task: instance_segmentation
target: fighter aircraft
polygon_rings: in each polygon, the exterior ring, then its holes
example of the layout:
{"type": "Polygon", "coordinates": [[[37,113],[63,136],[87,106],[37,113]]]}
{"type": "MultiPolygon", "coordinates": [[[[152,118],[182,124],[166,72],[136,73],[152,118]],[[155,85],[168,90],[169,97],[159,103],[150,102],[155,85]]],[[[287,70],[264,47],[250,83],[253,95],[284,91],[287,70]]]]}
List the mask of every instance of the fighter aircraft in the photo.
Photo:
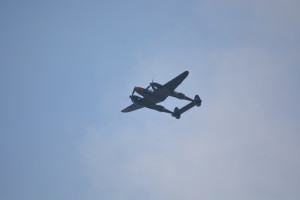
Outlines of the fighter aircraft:
{"type": "Polygon", "coordinates": [[[131,95],[129,96],[133,104],[122,110],[122,112],[130,112],[144,107],[162,112],[170,113],[179,120],[181,114],[196,105],[200,107],[202,101],[198,95],[195,96],[194,100],[188,97],[182,93],[176,92],[175,90],[183,81],[187,77],[189,73],[187,70],[170,81],[163,85],[156,83],[152,81],[147,88],[135,87],[134,88],[131,95]],[[180,109],[176,107],[173,112],[167,109],[162,106],[156,104],[165,100],[169,96],[171,96],[180,99],[191,101],[192,102],[180,109]],[[135,92],[144,97],[134,95],[135,92]],[[150,86],[152,89],[151,91],[150,86]]]}

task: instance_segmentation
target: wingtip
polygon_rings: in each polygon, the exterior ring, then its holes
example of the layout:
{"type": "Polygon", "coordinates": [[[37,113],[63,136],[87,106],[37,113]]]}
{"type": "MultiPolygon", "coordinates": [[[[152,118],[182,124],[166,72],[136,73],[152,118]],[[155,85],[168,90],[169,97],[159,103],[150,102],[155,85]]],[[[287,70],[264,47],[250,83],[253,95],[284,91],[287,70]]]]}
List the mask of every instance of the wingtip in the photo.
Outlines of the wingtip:
{"type": "Polygon", "coordinates": [[[185,77],[187,77],[189,75],[189,71],[185,71],[181,74],[185,77]]]}

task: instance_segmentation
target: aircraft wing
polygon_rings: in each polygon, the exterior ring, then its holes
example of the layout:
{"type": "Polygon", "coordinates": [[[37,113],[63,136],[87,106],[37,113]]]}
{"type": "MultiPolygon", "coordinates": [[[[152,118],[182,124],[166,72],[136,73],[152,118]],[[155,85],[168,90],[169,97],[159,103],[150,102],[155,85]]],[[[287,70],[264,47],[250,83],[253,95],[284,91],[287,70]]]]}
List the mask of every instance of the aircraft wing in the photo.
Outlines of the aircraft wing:
{"type": "Polygon", "coordinates": [[[184,72],[173,79],[165,84],[164,87],[170,90],[170,91],[174,91],[183,81],[188,75],[189,73],[190,72],[186,71],[184,72]]]}
{"type": "Polygon", "coordinates": [[[121,111],[122,112],[126,112],[124,113],[134,111],[138,109],[143,108],[143,106],[135,105],[137,104],[133,104],[129,106],[121,111]]]}

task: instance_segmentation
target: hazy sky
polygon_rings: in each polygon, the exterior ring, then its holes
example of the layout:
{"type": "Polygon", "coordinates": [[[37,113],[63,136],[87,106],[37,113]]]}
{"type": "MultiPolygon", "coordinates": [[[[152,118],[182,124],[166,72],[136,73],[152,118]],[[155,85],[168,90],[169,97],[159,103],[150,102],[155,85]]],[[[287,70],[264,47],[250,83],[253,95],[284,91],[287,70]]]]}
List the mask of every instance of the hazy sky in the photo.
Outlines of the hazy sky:
{"type": "MultiPolygon", "coordinates": [[[[11,200],[57,200],[105,199],[109,200],[130,199],[163,200],[167,199],[212,200],[293,200],[300,199],[300,88],[300,2],[295,0],[275,1],[262,0],[246,1],[234,0],[192,1],[25,1],[1,0],[0,5],[0,184],[0,199],[11,200]],[[128,98],[134,86],[146,87],[152,79],[163,84],[188,69],[191,73],[177,90],[191,97],[198,93],[203,100],[202,106],[183,114],[179,121],[167,114],[145,109],[126,114],[119,112],[132,103],[128,98]]],[[[161,104],[173,111],[175,106],[184,106],[185,101],[169,98],[161,104]]]]}

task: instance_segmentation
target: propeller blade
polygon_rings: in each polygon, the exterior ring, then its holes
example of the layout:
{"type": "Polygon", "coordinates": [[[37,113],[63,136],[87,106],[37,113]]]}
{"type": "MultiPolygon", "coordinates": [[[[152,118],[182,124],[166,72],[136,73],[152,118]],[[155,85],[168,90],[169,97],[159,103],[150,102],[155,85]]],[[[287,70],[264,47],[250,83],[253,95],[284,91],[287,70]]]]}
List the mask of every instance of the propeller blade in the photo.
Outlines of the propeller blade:
{"type": "Polygon", "coordinates": [[[152,84],[154,80],[154,75],[151,83],[148,84],[150,85],[145,88],[147,91],[151,86],[152,88],[152,84]]]}
{"type": "Polygon", "coordinates": [[[154,75],[152,79],[152,80],[150,84],[150,85],[153,90],[155,90],[154,86],[153,88],[154,79],[154,75]]]}

